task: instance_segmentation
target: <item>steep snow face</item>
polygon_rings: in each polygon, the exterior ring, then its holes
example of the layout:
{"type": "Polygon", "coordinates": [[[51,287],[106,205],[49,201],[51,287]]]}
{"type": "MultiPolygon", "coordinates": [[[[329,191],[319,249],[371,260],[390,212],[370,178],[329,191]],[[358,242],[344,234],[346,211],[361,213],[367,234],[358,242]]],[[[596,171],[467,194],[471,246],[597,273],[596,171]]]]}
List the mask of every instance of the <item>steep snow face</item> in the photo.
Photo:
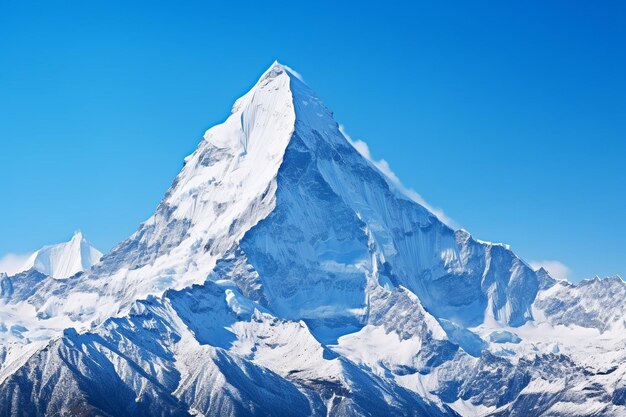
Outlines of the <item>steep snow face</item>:
{"type": "Polygon", "coordinates": [[[208,130],[196,151],[185,160],[185,165],[153,216],[140,226],[137,232],[106,255],[99,266],[90,275],[89,285],[103,296],[113,298],[124,305],[150,294],[158,294],[169,288],[183,288],[194,283],[203,283],[216,264],[252,226],[271,212],[275,205],[276,176],[285,150],[294,130],[295,116],[291,99],[290,78],[282,67],[275,65],[264,74],[252,90],[236,102],[228,119],[222,124],[208,130]],[[107,284],[106,289],[101,285],[104,279],[107,284]]]}
{"type": "Polygon", "coordinates": [[[89,269],[101,259],[102,253],[92,246],[84,237],[81,232],[76,232],[73,236],[70,241],[62,243],[46,246],[32,254],[23,266],[22,271],[28,270],[32,268],[46,275],[61,279],[70,277],[78,273],[89,269]]]}
{"type": "Polygon", "coordinates": [[[240,245],[257,274],[269,306],[287,317],[307,320],[314,330],[320,325],[320,334],[334,327],[340,336],[342,326],[345,333],[363,325],[368,312],[367,279],[378,280],[384,285],[406,287],[417,295],[426,309],[439,318],[461,326],[478,325],[487,317],[517,327],[532,318],[530,308],[538,289],[537,275],[506,247],[476,241],[466,232],[452,230],[427,210],[404,195],[380,172],[357,152],[341,133],[331,113],[301,80],[293,76],[290,83],[296,116],[295,129],[278,173],[275,209],[243,238],[240,245]]]}

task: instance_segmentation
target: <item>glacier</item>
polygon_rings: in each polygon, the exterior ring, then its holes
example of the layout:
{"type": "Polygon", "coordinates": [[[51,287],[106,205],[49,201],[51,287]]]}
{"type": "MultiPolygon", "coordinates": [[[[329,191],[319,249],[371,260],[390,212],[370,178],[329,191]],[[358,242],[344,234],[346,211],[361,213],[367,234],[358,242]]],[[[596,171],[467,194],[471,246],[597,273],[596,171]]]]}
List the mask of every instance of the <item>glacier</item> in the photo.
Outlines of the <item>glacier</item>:
{"type": "Polygon", "coordinates": [[[236,101],[226,122],[209,129],[152,215],[134,234],[80,272],[64,267],[62,275],[45,268],[31,268],[17,275],[0,277],[0,415],[203,415],[461,416],[626,415],[625,282],[619,277],[589,280],[576,284],[554,279],[544,270],[535,271],[506,245],[476,240],[466,230],[450,228],[356,150],[340,129],[332,113],[292,69],[274,62],[249,92],[236,101]]]}

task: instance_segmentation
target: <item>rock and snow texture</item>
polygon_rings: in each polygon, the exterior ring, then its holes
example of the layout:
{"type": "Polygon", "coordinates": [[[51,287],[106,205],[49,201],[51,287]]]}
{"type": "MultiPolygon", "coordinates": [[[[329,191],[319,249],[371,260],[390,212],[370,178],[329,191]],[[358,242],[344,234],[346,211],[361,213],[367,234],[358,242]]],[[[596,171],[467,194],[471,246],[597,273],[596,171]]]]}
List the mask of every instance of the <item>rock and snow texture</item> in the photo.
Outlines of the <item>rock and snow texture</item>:
{"type": "Polygon", "coordinates": [[[405,194],[346,140],[330,112],[304,82],[287,68],[275,62],[248,93],[237,101],[225,123],[209,129],[154,213],[139,229],[85,273],[60,280],[32,269],[21,274],[0,277],[0,415],[296,415],[369,416],[506,415],[626,415],[625,283],[620,278],[594,280],[575,285],[552,279],[544,270],[534,271],[505,245],[477,241],[465,230],[453,230],[405,194]]]}
{"type": "Polygon", "coordinates": [[[68,242],[45,246],[31,255],[20,269],[26,271],[32,268],[46,275],[59,279],[68,278],[78,273],[89,269],[101,259],[102,253],[92,246],[84,237],[80,231],[77,231],[68,242]]]}

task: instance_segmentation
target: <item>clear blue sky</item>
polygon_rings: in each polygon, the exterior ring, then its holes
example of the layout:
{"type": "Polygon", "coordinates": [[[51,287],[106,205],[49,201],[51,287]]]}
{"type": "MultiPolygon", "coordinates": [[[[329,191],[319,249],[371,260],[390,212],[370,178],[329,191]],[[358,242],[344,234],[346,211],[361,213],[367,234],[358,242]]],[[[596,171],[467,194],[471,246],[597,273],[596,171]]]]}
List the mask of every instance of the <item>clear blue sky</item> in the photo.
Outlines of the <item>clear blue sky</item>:
{"type": "Polygon", "coordinates": [[[32,251],[44,244],[66,240],[78,228],[101,250],[107,250],[134,231],[138,224],[150,215],[206,128],[225,119],[235,98],[244,93],[275,58],[297,70],[328,105],[353,138],[366,140],[374,157],[386,159],[401,180],[480,239],[507,242],[526,260],[557,260],[570,267],[572,280],[595,275],[626,274],[626,29],[626,7],[624,1],[521,1],[374,3],[356,6],[330,2],[303,7],[302,2],[205,2],[74,1],[2,2],[0,9],[0,255],[32,251]]]}

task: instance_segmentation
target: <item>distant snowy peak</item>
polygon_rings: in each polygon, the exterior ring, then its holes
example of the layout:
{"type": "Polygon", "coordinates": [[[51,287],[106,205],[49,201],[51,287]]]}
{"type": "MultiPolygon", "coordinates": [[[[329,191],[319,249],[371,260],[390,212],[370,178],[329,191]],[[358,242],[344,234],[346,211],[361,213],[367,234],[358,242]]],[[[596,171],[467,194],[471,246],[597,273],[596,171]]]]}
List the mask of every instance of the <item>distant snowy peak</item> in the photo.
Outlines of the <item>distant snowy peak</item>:
{"type": "Polygon", "coordinates": [[[80,231],[75,233],[71,239],[67,242],[46,246],[32,254],[23,267],[23,270],[34,269],[40,272],[58,279],[71,277],[77,273],[88,269],[102,258],[102,253],[95,248],[84,238],[83,234],[80,231]]]}

